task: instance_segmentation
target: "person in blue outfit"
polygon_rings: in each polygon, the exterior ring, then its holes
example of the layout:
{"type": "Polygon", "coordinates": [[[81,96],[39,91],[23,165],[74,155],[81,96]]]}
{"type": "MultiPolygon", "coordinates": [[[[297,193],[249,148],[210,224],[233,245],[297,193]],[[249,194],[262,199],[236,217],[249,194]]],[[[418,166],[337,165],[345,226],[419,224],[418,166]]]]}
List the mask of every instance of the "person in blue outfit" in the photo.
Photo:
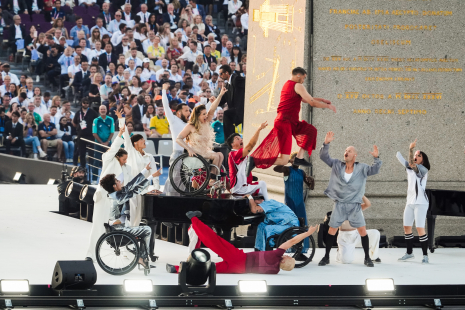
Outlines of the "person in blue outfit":
{"type": "MultiPolygon", "coordinates": [[[[249,204],[252,213],[264,213],[265,217],[264,221],[258,225],[255,243],[255,248],[260,251],[265,251],[267,238],[273,235],[278,235],[288,228],[292,227],[299,226],[299,221],[296,215],[289,207],[284,204],[272,199],[266,201],[260,196],[249,196],[249,204]]],[[[274,246],[274,240],[270,240],[270,246],[274,246]]]]}
{"type": "MultiPolygon", "coordinates": [[[[295,164],[295,160],[297,153],[292,153],[289,162],[292,166],[284,166],[280,165],[274,167],[274,171],[283,174],[285,186],[284,196],[285,194],[285,203],[295,214],[299,218],[303,218],[306,226],[307,224],[307,220],[304,197],[303,184],[304,182],[311,191],[314,187],[314,180],[311,176],[307,176],[306,173],[295,164]]],[[[309,247],[309,241],[308,238],[304,240],[304,247],[303,251],[306,252],[309,247]]]]}

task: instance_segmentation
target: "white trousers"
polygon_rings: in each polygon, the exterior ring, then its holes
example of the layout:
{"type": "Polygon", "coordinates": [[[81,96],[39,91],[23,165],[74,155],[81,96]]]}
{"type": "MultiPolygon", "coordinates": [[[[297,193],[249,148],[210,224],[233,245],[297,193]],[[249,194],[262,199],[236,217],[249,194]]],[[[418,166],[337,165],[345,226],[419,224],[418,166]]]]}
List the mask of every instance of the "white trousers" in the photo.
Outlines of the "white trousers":
{"type": "Polygon", "coordinates": [[[258,194],[263,196],[265,200],[269,200],[266,183],[263,181],[258,181],[258,184],[250,184],[246,186],[243,186],[239,188],[232,193],[235,195],[244,195],[251,194],[255,193],[255,191],[259,190],[258,194]]]}
{"type": "Polygon", "coordinates": [[[98,202],[94,204],[93,219],[90,237],[88,249],[86,257],[89,257],[93,259],[93,262],[96,262],[95,252],[95,248],[98,240],[105,232],[104,223],[108,223],[110,212],[112,205],[111,198],[107,197],[105,191],[105,195],[102,194],[102,196],[98,202]]]}
{"type": "Polygon", "coordinates": [[[188,250],[188,254],[190,254],[194,249],[199,248],[200,248],[200,244],[199,239],[191,224],[188,230],[189,241],[188,250]]]}
{"type": "Polygon", "coordinates": [[[404,226],[413,226],[414,221],[417,228],[425,228],[426,216],[429,205],[427,204],[407,204],[404,210],[403,221],[404,226]]]}
{"type": "MultiPolygon", "coordinates": [[[[338,244],[338,248],[336,261],[340,263],[346,264],[350,264],[354,259],[355,247],[362,247],[361,241],[361,237],[357,229],[352,231],[339,231],[337,240],[338,244]]],[[[371,229],[366,231],[369,239],[369,253],[371,259],[377,259],[379,256],[379,250],[380,232],[375,229],[371,229]]]]}

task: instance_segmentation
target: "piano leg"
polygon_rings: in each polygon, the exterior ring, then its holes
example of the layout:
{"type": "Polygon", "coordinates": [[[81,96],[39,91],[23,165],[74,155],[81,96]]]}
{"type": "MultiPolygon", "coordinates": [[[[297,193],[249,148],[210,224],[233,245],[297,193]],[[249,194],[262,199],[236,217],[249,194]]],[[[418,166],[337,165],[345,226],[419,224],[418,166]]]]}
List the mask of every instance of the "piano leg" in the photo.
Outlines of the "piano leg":
{"type": "Polygon", "coordinates": [[[427,226],[428,238],[429,248],[431,253],[434,253],[434,236],[436,217],[438,216],[434,215],[428,215],[427,218],[427,226]]]}
{"type": "Polygon", "coordinates": [[[232,227],[227,227],[223,226],[221,227],[222,229],[222,233],[221,237],[227,241],[231,243],[231,235],[232,227]]]}
{"type": "Polygon", "coordinates": [[[152,262],[155,262],[158,258],[158,256],[155,256],[155,238],[156,230],[158,222],[149,222],[148,226],[152,229],[152,232],[150,240],[150,246],[149,255],[152,262]]]}

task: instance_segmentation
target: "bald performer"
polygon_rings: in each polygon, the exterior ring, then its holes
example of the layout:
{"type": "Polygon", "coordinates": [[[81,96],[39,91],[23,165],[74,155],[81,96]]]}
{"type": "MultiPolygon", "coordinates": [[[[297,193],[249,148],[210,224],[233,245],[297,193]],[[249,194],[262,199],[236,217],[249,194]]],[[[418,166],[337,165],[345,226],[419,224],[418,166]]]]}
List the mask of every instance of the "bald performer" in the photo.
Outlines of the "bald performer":
{"type": "Polygon", "coordinates": [[[343,161],[331,158],[329,154],[329,145],[334,139],[334,132],[327,132],[323,146],[320,150],[320,159],[324,161],[328,166],[332,168],[328,186],[324,193],[335,202],[331,217],[329,224],[330,227],[325,241],[326,249],[325,255],[320,262],[318,266],[324,266],[330,263],[329,256],[330,251],[334,242],[335,235],[339,227],[347,220],[352,227],[356,228],[361,237],[361,241],[365,254],[364,264],[368,267],[373,267],[374,265],[370,257],[369,244],[369,239],[366,229],[366,225],[362,211],[361,205],[365,190],[366,181],[367,177],[378,173],[382,163],[379,158],[379,153],[376,144],[371,154],[374,158],[374,162],[372,166],[362,163],[356,162],[357,154],[357,150],[352,145],[346,148],[343,161]]]}

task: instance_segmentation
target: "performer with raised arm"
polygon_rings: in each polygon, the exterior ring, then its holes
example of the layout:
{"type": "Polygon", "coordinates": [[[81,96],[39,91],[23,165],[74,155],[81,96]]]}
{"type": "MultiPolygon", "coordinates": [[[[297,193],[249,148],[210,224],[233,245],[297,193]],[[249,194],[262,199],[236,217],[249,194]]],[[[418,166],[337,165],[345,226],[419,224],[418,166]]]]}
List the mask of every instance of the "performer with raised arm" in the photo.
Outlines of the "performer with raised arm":
{"type": "MultiPolygon", "coordinates": [[[[207,159],[213,160],[213,165],[214,165],[220,168],[224,158],[222,152],[213,152],[213,144],[215,136],[213,129],[210,125],[215,112],[222,97],[227,91],[225,87],[223,87],[219,95],[212,104],[207,113],[205,105],[200,105],[194,108],[188,123],[177,137],[175,142],[188,151],[190,157],[198,154],[207,159]]],[[[210,184],[216,180],[216,176],[213,172],[214,166],[212,169],[210,184]]],[[[219,170],[216,174],[220,174],[219,170]]]]}
{"type": "Polygon", "coordinates": [[[417,139],[409,145],[409,161],[407,162],[402,156],[400,152],[397,152],[397,157],[399,161],[406,169],[408,180],[407,200],[403,217],[403,221],[406,245],[407,245],[407,251],[405,255],[398,260],[401,261],[406,261],[414,258],[413,251],[413,237],[412,228],[414,221],[418,233],[423,254],[422,264],[428,264],[429,260],[427,251],[428,247],[428,238],[425,229],[426,214],[429,206],[429,202],[425,191],[430,165],[427,154],[419,150],[415,151],[417,139]]]}
{"type": "MultiPolygon", "coordinates": [[[[269,274],[278,274],[280,270],[291,271],[295,265],[295,259],[289,256],[284,256],[285,251],[313,234],[316,230],[316,226],[309,227],[308,231],[298,235],[280,245],[277,249],[269,251],[257,251],[246,253],[236,248],[230,243],[216,234],[211,228],[206,225],[198,218],[203,216],[200,211],[191,211],[186,213],[187,217],[191,219],[193,228],[196,232],[203,244],[221,257],[223,261],[216,264],[216,272],[219,273],[241,274],[246,273],[269,274]]],[[[167,272],[176,273],[179,271],[179,266],[167,264],[166,266],[167,272]]],[[[257,207],[256,211],[259,212],[257,207]]],[[[253,199],[251,196],[249,199],[253,199]]]]}
{"type": "MultiPolygon", "coordinates": [[[[122,136],[126,126],[122,126],[117,137],[110,147],[102,156],[102,172],[100,176],[102,178],[108,174],[115,174],[117,179],[124,185],[132,178],[130,165],[126,165],[128,154],[124,149],[120,148],[123,142],[122,136]]],[[[92,226],[86,260],[91,260],[95,261],[95,247],[97,242],[101,235],[105,233],[104,225],[103,224],[107,222],[112,203],[107,194],[107,191],[99,184],[93,198],[94,202],[94,209],[92,226]]]]}
{"type": "Polygon", "coordinates": [[[252,137],[248,144],[244,147],[243,139],[238,133],[234,133],[227,138],[226,142],[231,149],[228,159],[230,180],[231,186],[230,192],[233,194],[242,195],[253,194],[258,191],[258,195],[263,196],[265,200],[269,200],[266,184],[264,181],[253,182],[253,178],[251,172],[246,176],[246,167],[248,156],[257,143],[260,132],[268,126],[267,122],[263,122],[252,137]]]}
{"type": "MultiPolygon", "coordinates": [[[[182,103],[177,105],[175,114],[170,113],[166,113],[166,116],[170,125],[173,143],[173,152],[170,157],[169,164],[171,165],[174,161],[177,158],[183,154],[184,148],[175,141],[178,136],[187,124],[190,115],[190,111],[189,107],[185,104],[182,103]]],[[[170,83],[164,83],[162,90],[162,103],[165,111],[170,111],[169,101],[167,96],[167,92],[170,86],[170,83]]],[[[179,195],[172,187],[171,182],[167,179],[164,189],[163,193],[174,193],[179,195]]],[[[175,170],[173,177],[176,178],[180,178],[179,171],[175,170]]]]}
{"type": "Polygon", "coordinates": [[[367,177],[378,173],[382,163],[379,157],[378,147],[374,144],[374,151],[369,153],[374,157],[374,162],[372,166],[355,161],[357,156],[357,150],[352,146],[347,147],[344,154],[344,161],[331,158],[329,154],[329,143],[334,140],[334,132],[327,132],[324,143],[320,151],[320,159],[332,168],[328,186],[324,193],[335,202],[331,217],[329,224],[330,227],[325,241],[326,249],[325,255],[319,263],[319,266],[324,266],[330,263],[329,255],[334,241],[335,234],[344,221],[348,220],[351,226],[357,229],[361,237],[361,241],[365,254],[364,264],[369,267],[373,267],[374,265],[370,257],[369,244],[369,238],[367,234],[365,220],[362,211],[361,205],[365,190],[366,181],[367,177]]]}
{"type": "Polygon", "coordinates": [[[305,121],[299,121],[299,115],[301,107],[301,102],[305,102],[316,108],[328,108],[336,113],[336,107],[328,100],[321,98],[313,98],[307,91],[303,85],[307,75],[306,70],[300,67],[297,67],[292,70],[292,78],[285,83],[281,92],[280,102],[277,110],[278,114],[275,120],[273,129],[249,158],[248,166],[246,172],[247,176],[255,166],[259,168],[265,169],[273,165],[286,165],[290,157],[292,145],[292,135],[296,140],[297,144],[300,148],[295,159],[295,164],[299,166],[310,166],[310,163],[303,158],[306,150],[310,156],[316,145],[317,130],[313,125],[309,124],[305,121]]]}
{"type": "MultiPolygon", "coordinates": [[[[130,208],[129,203],[130,199],[140,194],[146,190],[151,180],[160,175],[160,170],[158,170],[154,173],[150,175],[151,166],[149,162],[146,167],[124,186],[122,184],[115,174],[108,174],[100,180],[100,185],[109,193],[108,195],[112,202],[111,210],[109,214],[109,225],[113,227],[113,229],[127,232],[136,237],[142,238],[145,243],[146,249],[142,251],[139,263],[146,269],[150,270],[149,257],[151,230],[150,226],[143,226],[127,227],[126,220],[129,220],[133,214],[129,211],[130,208]],[[144,175],[149,174],[147,178],[144,175]]],[[[147,194],[159,194],[159,192],[152,191],[147,194]]]]}
{"type": "MultiPolygon", "coordinates": [[[[150,163],[151,167],[156,167],[156,163],[153,155],[146,152],[144,150],[146,146],[145,140],[142,135],[136,134],[131,137],[126,129],[123,134],[125,150],[127,151],[128,155],[127,163],[131,166],[132,178],[138,174],[137,171],[141,171],[146,165],[150,163]]],[[[130,221],[131,226],[139,226],[142,216],[141,211],[141,200],[139,195],[135,195],[130,201],[131,214],[132,214],[130,221]]],[[[158,191],[160,187],[158,177],[153,177],[153,184],[156,191],[158,191]]],[[[122,112],[116,112],[118,119],[122,118],[122,112]]],[[[144,194],[149,190],[147,189],[141,194],[144,194]]],[[[150,174],[146,171],[147,176],[150,174]]]]}

